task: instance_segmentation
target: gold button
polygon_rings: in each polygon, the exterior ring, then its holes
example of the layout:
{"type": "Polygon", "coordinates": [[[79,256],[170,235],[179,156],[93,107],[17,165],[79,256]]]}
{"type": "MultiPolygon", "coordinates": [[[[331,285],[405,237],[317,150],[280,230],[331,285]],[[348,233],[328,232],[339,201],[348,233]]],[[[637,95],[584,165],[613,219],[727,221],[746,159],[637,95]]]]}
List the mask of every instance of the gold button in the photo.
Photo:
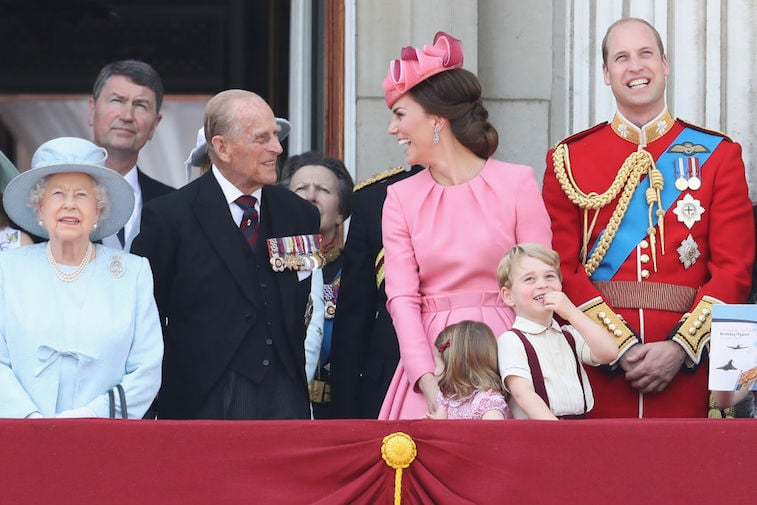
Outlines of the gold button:
{"type": "Polygon", "coordinates": [[[690,327],[688,331],[690,335],[695,335],[697,333],[697,329],[693,327],[690,327]]]}
{"type": "Polygon", "coordinates": [[[613,332],[616,337],[618,337],[622,336],[622,331],[619,329],[617,329],[613,332]]]}
{"type": "Polygon", "coordinates": [[[649,244],[647,240],[642,240],[639,244],[640,247],[643,248],[648,248],[649,246],[649,244]]]}
{"type": "Polygon", "coordinates": [[[609,324],[608,327],[609,330],[613,332],[615,331],[616,327],[616,325],[614,324],[609,324]]]}
{"type": "Polygon", "coordinates": [[[650,274],[651,273],[647,270],[645,269],[641,271],[641,276],[644,280],[645,279],[649,278],[650,274]]]}
{"type": "Polygon", "coordinates": [[[600,319],[604,319],[606,317],[606,313],[604,311],[600,311],[598,314],[598,316],[600,319]]]}
{"type": "Polygon", "coordinates": [[[645,263],[649,262],[650,259],[649,255],[645,254],[641,254],[640,257],[640,261],[643,263],[645,263]]]}
{"type": "Polygon", "coordinates": [[[695,321],[694,324],[694,326],[698,329],[702,327],[702,322],[698,321],[695,321]]]}

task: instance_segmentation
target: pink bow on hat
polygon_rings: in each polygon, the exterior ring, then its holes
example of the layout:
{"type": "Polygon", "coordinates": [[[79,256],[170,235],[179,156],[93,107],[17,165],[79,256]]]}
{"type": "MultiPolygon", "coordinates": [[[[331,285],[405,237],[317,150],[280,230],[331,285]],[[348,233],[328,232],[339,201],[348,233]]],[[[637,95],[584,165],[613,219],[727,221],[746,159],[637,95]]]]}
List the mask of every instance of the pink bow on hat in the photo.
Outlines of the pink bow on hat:
{"type": "Polygon", "coordinates": [[[436,33],[433,46],[425,45],[422,50],[409,46],[402,49],[401,58],[390,61],[388,76],[384,79],[382,86],[385,92],[385,100],[389,108],[405,93],[415,86],[429,77],[447,70],[462,67],[463,63],[463,54],[461,41],[442,31],[436,33]]]}

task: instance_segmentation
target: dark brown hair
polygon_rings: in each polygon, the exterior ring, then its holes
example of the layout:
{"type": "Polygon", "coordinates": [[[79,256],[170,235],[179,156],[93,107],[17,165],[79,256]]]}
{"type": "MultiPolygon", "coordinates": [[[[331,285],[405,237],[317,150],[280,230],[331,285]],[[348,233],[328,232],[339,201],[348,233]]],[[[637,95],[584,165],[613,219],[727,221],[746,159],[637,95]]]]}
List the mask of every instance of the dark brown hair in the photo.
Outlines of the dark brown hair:
{"type": "Polygon", "coordinates": [[[474,73],[461,68],[441,72],[429,78],[407,91],[426,113],[446,118],[455,137],[467,148],[481,158],[489,158],[498,148],[498,134],[495,128],[488,120],[488,110],[483,106],[481,84],[474,73]]]}

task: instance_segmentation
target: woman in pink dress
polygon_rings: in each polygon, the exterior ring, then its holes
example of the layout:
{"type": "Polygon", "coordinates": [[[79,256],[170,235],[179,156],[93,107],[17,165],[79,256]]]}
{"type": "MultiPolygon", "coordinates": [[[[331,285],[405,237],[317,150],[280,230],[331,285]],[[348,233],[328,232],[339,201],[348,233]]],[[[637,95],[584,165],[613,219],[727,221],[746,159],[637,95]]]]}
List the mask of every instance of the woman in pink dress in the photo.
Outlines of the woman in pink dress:
{"type": "Polygon", "coordinates": [[[424,165],[428,169],[388,187],[382,219],[387,305],[398,334],[401,358],[378,419],[413,419],[436,414],[439,388],[434,373],[434,340],[442,329],[463,319],[485,322],[497,336],[510,328],[515,316],[499,297],[495,273],[500,258],[517,242],[536,242],[551,247],[550,223],[532,168],[490,159],[498,145],[498,136],[482,103],[480,83],[474,74],[461,68],[463,60],[461,42],[442,31],[435,35],[434,44],[420,49],[404,47],[401,60],[392,60],[388,76],[383,83],[386,102],[394,115],[388,130],[405,147],[407,163],[424,165]]]}

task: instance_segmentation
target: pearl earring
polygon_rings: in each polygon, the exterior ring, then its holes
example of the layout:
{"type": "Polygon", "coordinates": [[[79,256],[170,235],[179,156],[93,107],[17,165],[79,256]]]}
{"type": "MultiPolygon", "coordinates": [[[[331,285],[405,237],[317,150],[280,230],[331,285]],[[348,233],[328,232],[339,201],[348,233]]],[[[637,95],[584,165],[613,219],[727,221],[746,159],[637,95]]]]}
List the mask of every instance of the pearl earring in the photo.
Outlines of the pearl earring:
{"type": "Polygon", "coordinates": [[[438,144],[440,140],[439,135],[439,131],[438,127],[435,126],[433,131],[433,135],[432,140],[434,144],[438,144]]]}
{"type": "Polygon", "coordinates": [[[93,229],[97,229],[98,223],[94,223],[93,228],[93,229]]]}

